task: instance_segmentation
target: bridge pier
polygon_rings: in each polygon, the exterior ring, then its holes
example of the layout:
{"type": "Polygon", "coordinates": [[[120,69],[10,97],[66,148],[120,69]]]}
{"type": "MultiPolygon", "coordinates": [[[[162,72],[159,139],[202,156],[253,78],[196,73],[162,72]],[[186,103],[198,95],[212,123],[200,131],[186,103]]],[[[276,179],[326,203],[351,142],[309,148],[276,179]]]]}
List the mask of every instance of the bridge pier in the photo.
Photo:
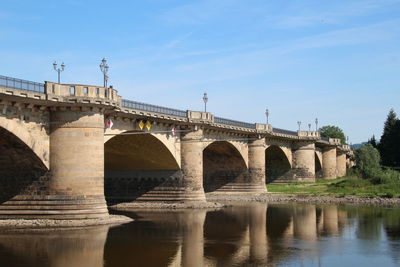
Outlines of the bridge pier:
{"type": "Polygon", "coordinates": [[[315,182],[315,146],[314,142],[310,141],[301,141],[303,142],[298,142],[294,144],[295,148],[293,155],[293,170],[292,168],[293,176],[293,180],[300,182],[315,182]]]}
{"type": "Polygon", "coordinates": [[[337,169],[337,173],[338,177],[342,177],[346,175],[346,154],[343,152],[339,152],[338,150],[336,158],[337,169]]]}
{"type": "Polygon", "coordinates": [[[203,130],[198,130],[186,133],[181,136],[181,158],[182,182],[183,190],[179,196],[179,200],[188,201],[206,201],[205,196],[203,185],[203,144],[201,140],[203,136],[203,130]]]}
{"type": "Polygon", "coordinates": [[[104,139],[103,135],[104,127],[104,116],[96,107],[91,110],[82,108],[82,110],[78,109],[58,110],[51,112],[50,143],[50,168],[51,178],[49,184],[49,190],[50,194],[56,196],[55,201],[63,211],[63,216],[75,218],[92,218],[103,217],[108,215],[104,194],[104,139]]]}
{"type": "Polygon", "coordinates": [[[50,219],[77,219],[100,218],[108,216],[108,210],[105,202],[103,185],[104,173],[104,149],[103,140],[104,118],[101,110],[94,108],[77,108],[57,107],[51,110],[50,117],[50,173],[46,175],[46,179],[37,181],[22,193],[3,203],[0,210],[0,218],[18,218],[35,219],[39,218],[50,219]]]}
{"type": "Polygon", "coordinates": [[[264,138],[260,139],[257,139],[253,141],[249,141],[248,148],[248,155],[249,185],[248,192],[257,192],[262,193],[267,192],[266,186],[265,155],[265,139],[264,138]]]}
{"type": "Polygon", "coordinates": [[[336,147],[324,147],[323,150],[322,154],[323,168],[323,178],[328,179],[333,179],[337,178],[337,168],[336,151],[336,147]]]}

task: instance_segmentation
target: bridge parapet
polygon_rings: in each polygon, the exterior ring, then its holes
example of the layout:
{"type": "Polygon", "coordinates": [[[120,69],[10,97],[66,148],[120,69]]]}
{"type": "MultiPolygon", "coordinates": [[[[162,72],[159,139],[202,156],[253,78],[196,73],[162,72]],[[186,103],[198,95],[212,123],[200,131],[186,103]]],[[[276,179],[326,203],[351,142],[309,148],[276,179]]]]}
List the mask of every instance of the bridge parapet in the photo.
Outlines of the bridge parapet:
{"type": "Polygon", "coordinates": [[[313,139],[320,139],[320,132],[318,131],[298,131],[297,133],[299,137],[313,139]]]}
{"type": "Polygon", "coordinates": [[[214,121],[214,115],[208,112],[194,111],[188,110],[187,113],[187,115],[189,122],[198,123],[213,123],[214,121]]]}
{"type": "Polygon", "coordinates": [[[256,130],[259,131],[266,132],[270,132],[268,133],[272,132],[272,125],[270,124],[266,124],[256,123],[255,126],[256,126],[256,130]]]}
{"type": "Polygon", "coordinates": [[[335,146],[340,146],[341,144],[341,140],[338,138],[329,138],[329,144],[335,146]]]}
{"type": "Polygon", "coordinates": [[[107,88],[103,87],[86,85],[76,84],[60,84],[46,81],[44,89],[47,96],[47,100],[59,102],[75,103],[94,104],[98,104],[116,106],[121,106],[121,98],[118,94],[118,91],[112,88],[107,88]]]}
{"type": "Polygon", "coordinates": [[[348,151],[350,151],[350,146],[345,144],[343,146],[342,144],[342,149],[348,151]]]}

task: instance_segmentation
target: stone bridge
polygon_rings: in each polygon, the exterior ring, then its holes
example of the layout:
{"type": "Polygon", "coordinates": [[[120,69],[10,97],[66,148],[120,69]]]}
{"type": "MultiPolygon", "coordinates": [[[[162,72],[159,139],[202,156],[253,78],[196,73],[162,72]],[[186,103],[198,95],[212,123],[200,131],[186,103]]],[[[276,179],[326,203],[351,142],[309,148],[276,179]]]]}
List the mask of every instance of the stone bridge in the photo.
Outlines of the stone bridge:
{"type": "Polygon", "coordinates": [[[113,88],[74,84],[38,83],[0,76],[0,218],[94,218],[108,215],[107,203],[139,201],[205,201],[205,192],[234,193],[266,193],[266,183],[280,183],[294,181],[314,181],[318,178],[332,179],[344,175],[351,162],[349,146],[341,145],[339,139],[322,138],[317,131],[292,131],[275,128],[268,124],[242,122],[216,117],[208,112],[178,110],[122,99],[113,88]],[[114,122],[111,128],[105,127],[108,121],[114,122]]]}

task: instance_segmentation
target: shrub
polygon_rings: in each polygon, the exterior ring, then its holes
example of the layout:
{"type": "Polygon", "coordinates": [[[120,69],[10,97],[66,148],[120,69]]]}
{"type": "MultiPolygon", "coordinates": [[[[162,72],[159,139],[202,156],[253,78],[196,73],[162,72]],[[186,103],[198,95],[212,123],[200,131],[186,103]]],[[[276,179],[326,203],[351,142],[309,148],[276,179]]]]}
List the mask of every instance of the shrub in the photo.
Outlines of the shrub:
{"type": "Polygon", "coordinates": [[[369,144],[365,144],[358,149],[355,154],[357,167],[361,174],[362,178],[369,178],[376,177],[376,176],[381,168],[380,167],[380,156],[378,150],[371,145],[369,144]]]}

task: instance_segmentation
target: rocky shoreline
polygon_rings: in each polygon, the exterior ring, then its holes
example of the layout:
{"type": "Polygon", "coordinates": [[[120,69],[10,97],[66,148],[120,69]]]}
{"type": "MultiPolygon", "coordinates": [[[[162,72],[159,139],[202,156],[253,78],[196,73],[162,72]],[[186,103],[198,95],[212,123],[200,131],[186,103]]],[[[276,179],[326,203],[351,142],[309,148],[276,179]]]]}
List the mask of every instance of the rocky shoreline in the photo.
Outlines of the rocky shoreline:
{"type": "MultiPolygon", "coordinates": [[[[207,202],[146,202],[122,203],[110,206],[109,209],[120,211],[149,210],[173,210],[196,209],[218,209],[226,207],[238,202],[260,202],[283,203],[300,203],[323,204],[344,204],[376,206],[387,206],[396,207],[400,206],[400,198],[386,198],[376,197],[372,198],[352,196],[324,196],[302,195],[280,194],[272,193],[252,194],[248,193],[246,194],[232,193],[230,194],[206,193],[207,202]]],[[[105,225],[117,225],[131,222],[134,219],[121,215],[110,215],[105,218],[93,219],[71,220],[35,219],[10,219],[0,220],[0,231],[24,229],[65,229],[75,227],[83,227],[105,225]]]]}
{"type": "Polygon", "coordinates": [[[273,193],[253,194],[223,194],[207,193],[206,195],[208,201],[238,202],[296,202],[301,203],[324,204],[350,204],[365,205],[388,206],[400,206],[400,198],[388,198],[376,197],[372,198],[352,196],[324,196],[302,195],[278,194],[273,193]]]}
{"type": "Polygon", "coordinates": [[[40,219],[6,219],[0,220],[0,231],[7,230],[25,229],[27,228],[32,229],[55,228],[60,229],[60,228],[83,227],[105,225],[115,225],[127,223],[134,220],[126,216],[116,215],[110,215],[106,218],[90,219],[68,220],[40,219]]]}
{"type": "Polygon", "coordinates": [[[207,202],[200,202],[196,201],[190,202],[138,202],[122,203],[111,206],[108,208],[121,211],[127,210],[125,211],[138,210],[148,210],[165,209],[169,210],[192,209],[216,209],[225,207],[227,205],[216,202],[207,200],[207,202]]]}

